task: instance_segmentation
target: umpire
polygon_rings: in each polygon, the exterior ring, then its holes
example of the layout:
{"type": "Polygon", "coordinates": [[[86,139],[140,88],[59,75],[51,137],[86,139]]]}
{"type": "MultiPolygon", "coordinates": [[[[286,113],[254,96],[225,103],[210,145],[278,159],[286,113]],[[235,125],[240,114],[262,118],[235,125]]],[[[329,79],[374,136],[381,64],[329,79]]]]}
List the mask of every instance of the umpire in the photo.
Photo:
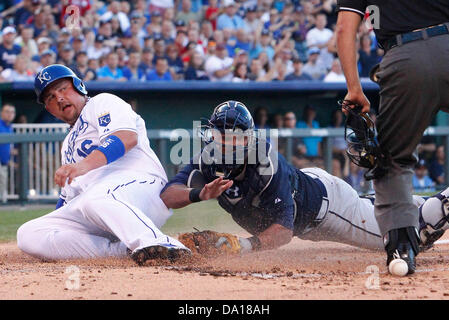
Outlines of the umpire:
{"type": "Polygon", "coordinates": [[[449,0],[338,0],[337,44],[339,57],[345,74],[348,90],[346,99],[363,106],[363,111],[369,111],[370,104],[362,90],[357,69],[356,46],[357,31],[367,8],[370,16],[379,45],[385,50],[385,54],[377,70],[371,71],[380,87],[380,104],[376,124],[380,146],[384,152],[390,154],[391,160],[387,174],[374,180],[376,196],[375,205],[375,215],[381,231],[384,236],[384,243],[387,254],[387,266],[393,258],[401,258],[407,262],[409,275],[415,271],[415,257],[418,253],[419,236],[416,231],[419,225],[418,210],[412,203],[412,183],[413,167],[417,160],[415,150],[422,137],[424,131],[429,125],[434,115],[440,110],[449,112],[449,0]]]}

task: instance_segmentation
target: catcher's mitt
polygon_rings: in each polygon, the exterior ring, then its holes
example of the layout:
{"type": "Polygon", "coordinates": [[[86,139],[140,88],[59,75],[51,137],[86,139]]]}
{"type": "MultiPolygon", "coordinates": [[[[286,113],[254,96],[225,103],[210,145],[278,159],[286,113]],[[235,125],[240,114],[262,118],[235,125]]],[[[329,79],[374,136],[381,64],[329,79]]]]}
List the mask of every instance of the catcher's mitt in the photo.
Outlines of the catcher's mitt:
{"type": "Polygon", "coordinates": [[[196,229],[194,229],[198,231],[187,233],[183,233],[178,236],[178,240],[191,250],[193,253],[197,253],[203,255],[217,255],[223,253],[232,253],[230,254],[239,253],[241,249],[240,243],[238,237],[231,234],[225,233],[221,233],[209,230],[200,231],[196,229]]]}

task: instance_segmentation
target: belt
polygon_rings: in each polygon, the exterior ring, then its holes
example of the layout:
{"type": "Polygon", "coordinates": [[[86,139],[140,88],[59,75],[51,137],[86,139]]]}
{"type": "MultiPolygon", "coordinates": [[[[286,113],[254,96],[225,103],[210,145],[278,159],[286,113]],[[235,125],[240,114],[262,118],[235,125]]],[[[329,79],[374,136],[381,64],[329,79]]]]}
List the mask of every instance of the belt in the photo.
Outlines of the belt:
{"type": "Polygon", "coordinates": [[[399,46],[414,41],[425,39],[436,36],[447,34],[449,34],[449,22],[441,25],[430,27],[424,29],[411,32],[403,34],[396,35],[395,37],[390,38],[381,45],[387,51],[394,47],[399,46]]]}

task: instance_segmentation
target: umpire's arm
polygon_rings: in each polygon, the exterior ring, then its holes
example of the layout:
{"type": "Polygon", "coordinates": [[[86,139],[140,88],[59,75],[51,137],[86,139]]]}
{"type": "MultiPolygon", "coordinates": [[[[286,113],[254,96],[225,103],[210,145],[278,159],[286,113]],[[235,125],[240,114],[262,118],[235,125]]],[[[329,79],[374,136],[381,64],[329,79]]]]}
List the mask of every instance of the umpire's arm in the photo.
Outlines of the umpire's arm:
{"type": "MultiPolygon", "coordinates": [[[[370,108],[370,104],[363,92],[358,73],[357,62],[357,53],[356,49],[357,33],[359,27],[362,20],[361,14],[351,11],[346,11],[339,11],[336,28],[337,44],[337,51],[341,64],[346,80],[348,92],[344,100],[349,100],[355,103],[363,106],[362,112],[369,112],[370,108]]],[[[347,110],[341,110],[346,114],[347,110]]]]}

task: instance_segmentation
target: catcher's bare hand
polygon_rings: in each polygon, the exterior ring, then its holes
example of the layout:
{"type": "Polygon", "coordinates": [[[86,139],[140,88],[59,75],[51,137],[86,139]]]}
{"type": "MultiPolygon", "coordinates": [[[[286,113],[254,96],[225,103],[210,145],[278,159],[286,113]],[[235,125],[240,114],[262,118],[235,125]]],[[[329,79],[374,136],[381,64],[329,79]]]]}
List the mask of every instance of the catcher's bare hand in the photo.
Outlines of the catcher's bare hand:
{"type": "Polygon", "coordinates": [[[232,180],[224,179],[222,178],[224,177],[220,177],[205,185],[201,191],[199,196],[201,200],[208,200],[214,198],[216,198],[221,195],[224,191],[228,189],[232,186],[233,182],[232,180]]]}
{"type": "MultiPolygon", "coordinates": [[[[345,97],[344,100],[348,100],[353,102],[355,104],[363,106],[361,112],[364,113],[368,113],[370,110],[370,103],[369,101],[363,92],[364,91],[357,92],[353,92],[349,91],[345,97]]],[[[347,115],[348,110],[342,109],[342,112],[347,115]]]]}
{"type": "Polygon", "coordinates": [[[67,164],[62,166],[56,171],[54,179],[55,184],[59,185],[60,187],[64,187],[66,182],[70,185],[73,180],[73,179],[84,174],[88,172],[88,169],[83,166],[82,163],[77,163],[73,164],[67,164]]]}

